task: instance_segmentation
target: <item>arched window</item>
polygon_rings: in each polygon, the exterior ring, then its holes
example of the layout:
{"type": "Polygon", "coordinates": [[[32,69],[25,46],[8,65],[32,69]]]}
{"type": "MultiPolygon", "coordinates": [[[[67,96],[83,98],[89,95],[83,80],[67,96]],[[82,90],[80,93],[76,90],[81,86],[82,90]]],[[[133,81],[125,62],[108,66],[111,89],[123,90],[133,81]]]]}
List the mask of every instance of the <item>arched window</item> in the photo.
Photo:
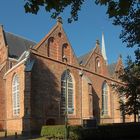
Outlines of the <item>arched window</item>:
{"type": "Polygon", "coordinates": [[[74,92],[73,87],[74,87],[73,82],[72,76],[71,75],[69,71],[70,70],[67,70],[62,74],[61,79],[61,114],[64,115],[65,111],[66,104],[66,100],[65,100],[67,97],[67,113],[69,114],[73,114],[74,110],[74,106],[73,97],[74,92]]]}
{"type": "Polygon", "coordinates": [[[48,44],[47,53],[48,57],[51,57],[51,50],[49,50],[54,48],[51,48],[52,43],[54,42],[54,38],[52,37],[51,36],[48,40],[48,44]]]}
{"type": "Polygon", "coordinates": [[[19,86],[19,79],[18,75],[14,75],[12,83],[12,97],[13,101],[12,99],[13,103],[13,114],[14,116],[18,116],[20,112],[20,99],[19,86]]]}
{"type": "Polygon", "coordinates": [[[68,44],[66,43],[65,42],[62,46],[62,60],[64,63],[64,61],[63,57],[66,56],[64,57],[68,57],[67,54],[66,49],[67,51],[68,44]]]}
{"type": "Polygon", "coordinates": [[[109,101],[108,103],[109,97],[108,99],[108,94],[109,90],[108,92],[108,86],[106,82],[104,82],[102,88],[102,115],[108,115],[108,105],[109,101]]]}
{"type": "Polygon", "coordinates": [[[95,72],[100,73],[101,71],[101,66],[99,57],[96,57],[95,62],[95,72]]]}

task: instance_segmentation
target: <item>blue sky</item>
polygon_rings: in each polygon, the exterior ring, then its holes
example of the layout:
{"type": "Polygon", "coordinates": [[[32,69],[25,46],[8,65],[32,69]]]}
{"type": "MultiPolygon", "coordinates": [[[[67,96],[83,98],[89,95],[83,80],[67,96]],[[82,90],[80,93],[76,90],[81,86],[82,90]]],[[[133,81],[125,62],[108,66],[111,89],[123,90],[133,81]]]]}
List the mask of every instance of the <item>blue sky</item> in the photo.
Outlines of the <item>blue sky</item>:
{"type": "MultiPolygon", "coordinates": [[[[97,38],[99,40],[101,45],[101,40],[102,32],[104,32],[105,38],[105,42],[106,50],[108,61],[109,64],[114,62],[117,60],[119,55],[122,54],[124,62],[127,56],[127,55],[131,55],[133,58],[133,50],[135,49],[127,48],[126,49],[126,44],[123,44],[121,40],[119,39],[119,35],[121,31],[121,28],[117,26],[112,25],[111,21],[106,14],[106,7],[102,6],[98,6],[94,4],[93,0],[87,0],[82,7],[82,9],[79,13],[79,17],[78,21],[71,23],[72,24],[67,23],[67,18],[69,15],[69,8],[66,9],[62,15],[61,13],[61,15],[63,19],[63,27],[72,46],[74,50],[76,55],[79,56],[89,51],[95,47],[95,43],[97,38]]],[[[42,8],[40,11],[37,15],[30,14],[26,14],[24,11],[24,0],[1,0],[0,3],[0,24],[2,24],[3,25],[5,30],[19,35],[35,41],[38,42],[45,36],[56,23],[56,20],[50,18],[50,14],[45,12],[46,11],[42,8]]]]}

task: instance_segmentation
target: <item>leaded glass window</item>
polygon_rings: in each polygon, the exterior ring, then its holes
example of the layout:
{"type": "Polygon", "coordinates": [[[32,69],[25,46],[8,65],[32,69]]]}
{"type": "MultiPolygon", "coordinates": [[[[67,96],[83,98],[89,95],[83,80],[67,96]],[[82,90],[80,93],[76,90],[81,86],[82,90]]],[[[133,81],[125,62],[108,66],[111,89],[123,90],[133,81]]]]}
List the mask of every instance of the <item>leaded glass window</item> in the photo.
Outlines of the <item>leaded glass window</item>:
{"type": "Polygon", "coordinates": [[[102,88],[102,115],[108,115],[108,86],[106,82],[104,82],[102,88]]]}
{"type": "Polygon", "coordinates": [[[74,84],[73,86],[73,80],[71,75],[69,71],[70,70],[68,70],[64,72],[61,77],[61,114],[64,115],[65,111],[66,104],[66,100],[65,100],[67,97],[67,113],[69,114],[73,114],[74,110],[73,95],[74,93],[73,88],[74,84]]]}
{"type": "Polygon", "coordinates": [[[19,79],[18,75],[14,75],[12,85],[12,94],[13,108],[13,114],[14,116],[18,116],[20,112],[20,98],[19,85],[19,79]]]}

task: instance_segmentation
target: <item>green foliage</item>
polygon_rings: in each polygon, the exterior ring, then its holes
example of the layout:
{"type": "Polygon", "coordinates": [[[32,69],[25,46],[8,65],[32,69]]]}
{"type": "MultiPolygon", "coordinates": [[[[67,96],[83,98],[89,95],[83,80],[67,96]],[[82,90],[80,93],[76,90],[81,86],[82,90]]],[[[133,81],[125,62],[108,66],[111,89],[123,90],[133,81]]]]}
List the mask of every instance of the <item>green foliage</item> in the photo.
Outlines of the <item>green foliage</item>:
{"type": "MultiPolygon", "coordinates": [[[[64,138],[65,134],[65,126],[63,125],[53,125],[49,126],[43,126],[41,132],[41,136],[46,136],[52,138],[64,138]]],[[[79,126],[69,126],[68,129],[68,136],[71,140],[75,140],[80,139],[81,133],[80,135],[81,129],[81,127],[79,126]]]]}
{"type": "Polygon", "coordinates": [[[71,6],[71,14],[70,12],[71,16],[68,19],[69,22],[72,22],[74,20],[78,20],[78,11],[82,10],[81,9],[81,6],[84,2],[84,0],[77,0],[79,1],[75,0],[49,0],[51,1],[47,0],[24,0],[26,1],[24,6],[25,10],[26,13],[30,13],[37,14],[40,9],[40,7],[45,7],[46,12],[50,12],[52,18],[56,18],[59,14],[63,12],[65,8],[69,6],[70,8],[71,6]]]}
{"type": "Polygon", "coordinates": [[[63,125],[53,125],[49,126],[43,126],[41,132],[41,136],[46,136],[54,138],[64,138],[65,130],[65,126],[63,125]]]}
{"type": "Polygon", "coordinates": [[[81,136],[82,131],[82,127],[80,126],[69,126],[69,131],[68,129],[69,134],[69,138],[72,140],[77,140],[82,139],[81,136]]]}
{"type": "Polygon", "coordinates": [[[113,24],[116,25],[120,25],[122,28],[122,32],[120,36],[120,37],[123,41],[127,43],[127,47],[134,47],[136,44],[139,48],[140,46],[140,25],[140,1],[138,0],[96,0],[96,3],[102,5],[106,5],[108,9],[107,10],[107,14],[110,16],[108,17],[113,19],[113,24]]]}
{"type": "Polygon", "coordinates": [[[136,117],[138,114],[140,110],[140,58],[139,60],[140,54],[140,50],[138,49],[139,50],[135,51],[136,60],[133,62],[129,56],[127,59],[126,68],[125,66],[124,70],[119,71],[120,76],[119,77],[124,84],[125,85],[120,84],[114,85],[115,88],[119,94],[120,100],[120,109],[123,113],[124,115],[126,114],[130,115],[134,114],[134,121],[136,121],[136,117]]]}
{"type": "MultiPolygon", "coordinates": [[[[140,128],[140,123],[135,123],[122,124],[118,123],[120,124],[111,124],[101,125],[97,127],[99,128],[84,128],[80,126],[69,126],[68,133],[69,131],[69,137],[67,137],[71,140],[89,140],[93,139],[97,140],[110,139],[116,139],[131,138],[139,138],[140,136],[139,130],[140,128]],[[132,131],[133,129],[133,133],[132,131]]],[[[64,132],[64,127],[65,126],[44,126],[42,129],[41,135],[44,136],[51,137],[53,139],[60,139],[64,138],[64,133],[63,134],[60,132],[64,132]],[[59,136],[58,134],[59,132],[59,136]]]]}
{"type": "MultiPolygon", "coordinates": [[[[124,41],[122,42],[126,42],[128,47],[134,47],[136,44],[139,48],[140,46],[140,0],[95,0],[95,2],[96,4],[105,5],[107,6],[107,14],[110,16],[108,17],[113,19],[113,24],[116,25],[120,25],[122,28],[122,32],[120,36],[120,38],[124,41]]],[[[46,11],[51,13],[51,17],[54,18],[58,17],[61,14],[59,13],[63,13],[66,7],[70,7],[71,9],[70,13],[70,17],[68,18],[68,22],[70,22],[78,20],[78,13],[81,9],[82,6],[85,1],[86,0],[25,0],[25,6],[24,4],[25,11],[26,13],[30,13],[37,14],[41,7],[44,7],[46,11]]]]}

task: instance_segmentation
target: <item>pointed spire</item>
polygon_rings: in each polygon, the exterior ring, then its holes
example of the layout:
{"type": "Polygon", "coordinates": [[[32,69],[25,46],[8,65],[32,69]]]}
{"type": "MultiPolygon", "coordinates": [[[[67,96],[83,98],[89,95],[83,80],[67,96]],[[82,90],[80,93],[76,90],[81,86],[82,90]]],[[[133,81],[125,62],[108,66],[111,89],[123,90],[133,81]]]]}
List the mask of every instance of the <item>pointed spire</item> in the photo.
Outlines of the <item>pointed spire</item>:
{"type": "Polygon", "coordinates": [[[102,33],[102,53],[103,57],[107,64],[107,59],[105,46],[104,35],[104,33],[102,33]]]}

